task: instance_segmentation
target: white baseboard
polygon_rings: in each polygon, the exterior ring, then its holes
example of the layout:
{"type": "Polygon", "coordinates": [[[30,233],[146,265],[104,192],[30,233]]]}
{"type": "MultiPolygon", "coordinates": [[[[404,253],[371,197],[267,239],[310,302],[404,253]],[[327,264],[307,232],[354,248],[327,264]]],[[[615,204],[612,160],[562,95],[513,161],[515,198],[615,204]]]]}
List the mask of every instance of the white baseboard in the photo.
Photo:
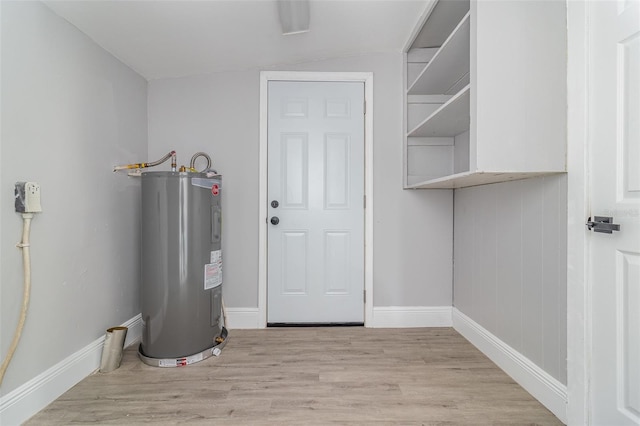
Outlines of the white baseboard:
{"type": "MultiPolygon", "coordinates": [[[[374,307],[373,310],[372,320],[370,324],[364,324],[368,327],[385,328],[433,327],[452,327],[451,306],[437,307],[410,307],[394,306],[392,307],[374,307]]],[[[260,318],[259,308],[232,308],[226,307],[226,313],[228,324],[228,329],[254,329],[265,328],[261,325],[260,318]]]]}
{"type": "Polygon", "coordinates": [[[376,307],[374,305],[371,324],[365,324],[369,327],[380,328],[400,328],[423,327],[452,327],[452,306],[434,306],[436,307],[420,306],[416,307],[406,306],[376,307]]]}
{"type": "Polygon", "coordinates": [[[259,313],[258,308],[231,308],[227,307],[225,308],[228,324],[227,329],[253,329],[264,328],[260,326],[259,313]]]}
{"type": "MultiPolygon", "coordinates": [[[[104,335],[16,389],[0,398],[0,417],[2,425],[18,425],[27,420],[45,407],[83,379],[99,368],[105,337],[104,335]]],[[[125,347],[140,340],[142,332],[141,314],[139,314],[121,325],[128,327],[125,343],[125,347]]]]}
{"type": "Polygon", "coordinates": [[[505,343],[466,315],[454,308],[453,313],[453,328],[468,340],[510,376],[563,422],[567,424],[567,386],[561,383],[520,353],[505,343]]]}

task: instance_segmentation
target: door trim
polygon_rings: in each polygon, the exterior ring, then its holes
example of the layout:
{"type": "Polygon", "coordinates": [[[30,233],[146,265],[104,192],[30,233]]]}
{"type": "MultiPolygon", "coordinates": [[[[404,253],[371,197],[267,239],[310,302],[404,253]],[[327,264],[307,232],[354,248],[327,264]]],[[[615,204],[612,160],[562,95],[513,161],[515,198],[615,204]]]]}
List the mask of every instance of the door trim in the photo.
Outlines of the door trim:
{"type": "Polygon", "coordinates": [[[589,262],[588,234],[584,225],[589,209],[589,132],[589,81],[588,77],[589,57],[589,3],[567,1],[568,46],[567,79],[567,131],[567,168],[568,174],[567,239],[567,424],[591,424],[590,414],[591,338],[591,281],[588,268],[589,262]]]}
{"type": "Polygon", "coordinates": [[[259,239],[258,311],[260,328],[266,328],[267,324],[267,187],[267,143],[268,81],[275,81],[344,82],[364,82],[364,97],[366,105],[364,141],[365,181],[365,187],[364,191],[366,199],[364,245],[365,254],[364,279],[364,287],[366,294],[364,306],[365,310],[365,326],[369,327],[371,323],[373,314],[373,144],[373,72],[308,72],[286,71],[261,71],[260,76],[260,94],[259,181],[259,239]]]}

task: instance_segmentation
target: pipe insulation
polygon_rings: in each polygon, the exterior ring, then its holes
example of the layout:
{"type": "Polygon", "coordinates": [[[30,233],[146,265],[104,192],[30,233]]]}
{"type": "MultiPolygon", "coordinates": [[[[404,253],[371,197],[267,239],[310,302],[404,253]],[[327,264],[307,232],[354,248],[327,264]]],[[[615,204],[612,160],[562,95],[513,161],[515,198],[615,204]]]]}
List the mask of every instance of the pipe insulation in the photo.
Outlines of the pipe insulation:
{"type": "Polygon", "coordinates": [[[30,232],[31,220],[34,217],[32,213],[22,213],[23,225],[22,242],[15,245],[22,250],[24,276],[22,305],[20,313],[19,321],[15,330],[13,338],[7,354],[0,367],[0,384],[1,384],[9,364],[14,354],[23,331],[24,325],[26,320],[30,297],[31,285],[30,246],[30,232]]]}
{"type": "Polygon", "coordinates": [[[107,373],[117,369],[120,365],[122,358],[125,339],[128,329],[127,327],[120,326],[118,327],[114,327],[107,329],[103,349],[100,367],[99,371],[102,373],[107,373]]]}

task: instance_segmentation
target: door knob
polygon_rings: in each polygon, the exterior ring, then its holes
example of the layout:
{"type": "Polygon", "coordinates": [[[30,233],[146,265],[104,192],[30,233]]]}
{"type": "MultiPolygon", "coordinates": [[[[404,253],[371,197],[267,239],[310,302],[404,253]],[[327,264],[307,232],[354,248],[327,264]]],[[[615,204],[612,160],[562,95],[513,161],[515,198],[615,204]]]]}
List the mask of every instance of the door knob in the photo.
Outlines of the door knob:
{"type": "Polygon", "coordinates": [[[279,218],[275,216],[271,218],[270,221],[272,225],[277,225],[279,222],[279,218]]]}
{"type": "Polygon", "coordinates": [[[589,230],[593,230],[595,232],[606,233],[610,234],[614,231],[620,231],[620,225],[613,223],[613,217],[605,217],[595,216],[593,222],[589,216],[586,226],[589,230]]]}

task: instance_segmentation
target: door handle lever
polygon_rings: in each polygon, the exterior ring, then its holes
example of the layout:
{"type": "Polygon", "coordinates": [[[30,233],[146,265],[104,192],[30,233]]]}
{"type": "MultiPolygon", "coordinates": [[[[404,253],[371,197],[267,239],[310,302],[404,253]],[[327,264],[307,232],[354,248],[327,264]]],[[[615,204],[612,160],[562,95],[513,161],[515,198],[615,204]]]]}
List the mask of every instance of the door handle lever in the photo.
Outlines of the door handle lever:
{"type": "Polygon", "coordinates": [[[613,223],[613,217],[606,217],[594,216],[594,220],[592,221],[590,216],[586,224],[586,225],[589,230],[593,230],[595,232],[606,233],[610,234],[614,231],[620,231],[620,225],[613,223]]]}

